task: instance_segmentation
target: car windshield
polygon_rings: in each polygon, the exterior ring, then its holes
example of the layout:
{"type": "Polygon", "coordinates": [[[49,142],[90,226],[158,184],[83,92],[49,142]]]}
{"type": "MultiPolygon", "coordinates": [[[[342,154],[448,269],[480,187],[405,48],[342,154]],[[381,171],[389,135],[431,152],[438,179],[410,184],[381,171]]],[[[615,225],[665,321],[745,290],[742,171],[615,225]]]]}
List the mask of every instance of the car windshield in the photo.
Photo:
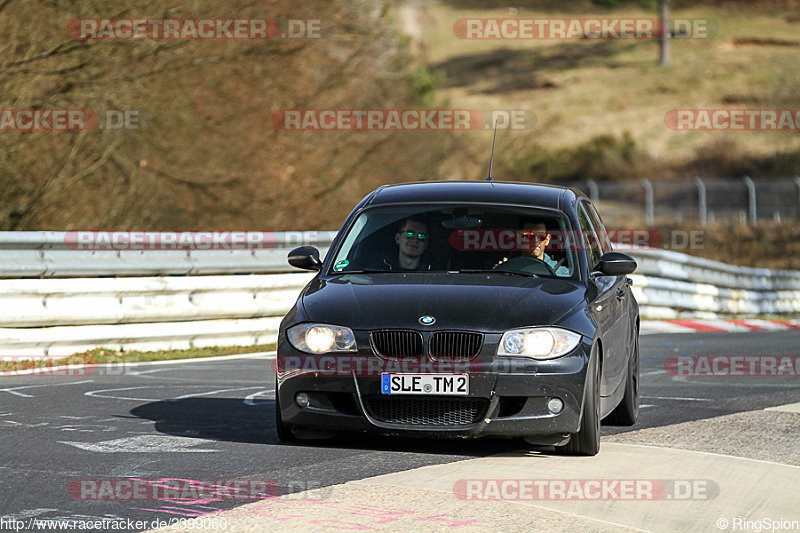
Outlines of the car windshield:
{"type": "Polygon", "coordinates": [[[490,272],[500,275],[524,275],[534,277],[553,277],[572,278],[577,276],[577,258],[573,246],[568,246],[564,236],[569,234],[565,215],[551,210],[497,206],[446,206],[373,207],[362,212],[350,227],[337,252],[331,268],[332,272],[421,272],[440,271],[470,273],[490,272]]]}

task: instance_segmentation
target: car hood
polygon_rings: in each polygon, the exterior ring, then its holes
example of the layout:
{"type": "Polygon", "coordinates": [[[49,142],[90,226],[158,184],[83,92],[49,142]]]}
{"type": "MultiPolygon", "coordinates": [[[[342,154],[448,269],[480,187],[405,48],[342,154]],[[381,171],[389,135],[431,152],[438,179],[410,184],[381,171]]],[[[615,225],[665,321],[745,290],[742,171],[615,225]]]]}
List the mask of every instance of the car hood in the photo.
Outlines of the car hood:
{"type": "Polygon", "coordinates": [[[550,278],[533,278],[496,274],[435,273],[381,273],[377,274],[348,274],[327,278],[315,278],[304,291],[301,300],[306,314],[310,321],[349,326],[354,329],[369,330],[387,328],[421,328],[419,318],[427,315],[435,318],[434,329],[463,329],[487,332],[501,332],[510,328],[531,325],[549,325],[586,300],[586,288],[577,282],[550,278]]]}

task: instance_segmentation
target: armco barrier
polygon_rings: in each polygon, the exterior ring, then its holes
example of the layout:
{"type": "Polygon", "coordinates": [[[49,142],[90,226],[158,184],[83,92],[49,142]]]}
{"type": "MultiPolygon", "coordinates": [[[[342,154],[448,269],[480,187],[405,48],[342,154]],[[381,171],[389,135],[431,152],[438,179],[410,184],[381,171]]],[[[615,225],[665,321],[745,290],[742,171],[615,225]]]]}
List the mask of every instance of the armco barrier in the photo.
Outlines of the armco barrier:
{"type": "Polygon", "coordinates": [[[638,265],[636,273],[630,276],[633,281],[633,291],[640,305],[642,318],[675,318],[681,316],[691,316],[701,318],[715,318],[720,315],[800,315],[800,272],[740,267],[670,251],[646,248],[633,248],[625,251],[636,258],[638,265]]]}
{"type": "MultiPolygon", "coordinates": [[[[0,355],[65,355],[100,346],[129,350],[176,349],[202,346],[270,343],[275,341],[280,320],[313,274],[294,269],[285,262],[289,249],[305,243],[319,247],[323,256],[336,232],[289,232],[269,234],[269,247],[253,249],[164,251],[105,250],[93,251],[71,249],[65,232],[0,232],[0,281],[0,355]]],[[[672,318],[684,315],[710,319],[722,315],[748,315],[763,314],[800,315],[800,272],[744,268],[658,249],[638,248],[629,251],[639,262],[638,272],[630,276],[643,318],[672,318]]]]}
{"type": "MultiPolygon", "coordinates": [[[[258,236],[263,246],[249,248],[231,248],[171,250],[137,250],[135,244],[127,249],[105,250],[76,249],[76,232],[38,232],[0,232],[0,278],[17,277],[68,277],[182,275],[286,272],[293,270],[286,264],[286,251],[304,244],[317,246],[323,255],[337,232],[328,231],[245,232],[258,236]]],[[[157,237],[175,232],[108,232],[148,237],[157,237]]]]}

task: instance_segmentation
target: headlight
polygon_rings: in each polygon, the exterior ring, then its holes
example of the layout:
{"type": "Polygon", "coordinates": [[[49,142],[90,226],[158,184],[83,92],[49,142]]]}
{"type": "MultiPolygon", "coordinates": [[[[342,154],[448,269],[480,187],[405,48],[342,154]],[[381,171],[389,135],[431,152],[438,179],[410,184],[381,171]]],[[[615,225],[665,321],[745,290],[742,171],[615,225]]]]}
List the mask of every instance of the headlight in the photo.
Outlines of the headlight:
{"type": "Polygon", "coordinates": [[[525,356],[537,359],[550,359],[564,355],[575,349],[580,341],[581,336],[570,331],[558,328],[523,328],[504,332],[498,350],[498,356],[525,356]]]}
{"type": "Polygon", "coordinates": [[[304,352],[318,354],[332,352],[353,352],[357,351],[354,334],[350,328],[323,324],[300,324],[287,329],[288,340],[295,348],[304,352]]]}

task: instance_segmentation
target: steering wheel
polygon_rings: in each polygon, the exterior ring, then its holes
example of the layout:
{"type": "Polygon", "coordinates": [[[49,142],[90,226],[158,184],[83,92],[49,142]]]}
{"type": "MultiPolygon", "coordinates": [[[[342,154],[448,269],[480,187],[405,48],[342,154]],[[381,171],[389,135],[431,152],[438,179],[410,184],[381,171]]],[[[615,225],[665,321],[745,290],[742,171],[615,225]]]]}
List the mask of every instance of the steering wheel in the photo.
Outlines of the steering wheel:
{"type": "MultiPolygon", "coordinates": [[[[534,257],[526,256],[521,256],[511,260],[522,261],[525,263],[520,268],[512,269],[518,271],[522,271],[539,275],[546,275],[556,277],[556,274],[554,270],[549,264],[542,260],[534,257]]],[[[502,270],[505,262],[498,265],[493,269],[497,270],[502,270]]]]}

